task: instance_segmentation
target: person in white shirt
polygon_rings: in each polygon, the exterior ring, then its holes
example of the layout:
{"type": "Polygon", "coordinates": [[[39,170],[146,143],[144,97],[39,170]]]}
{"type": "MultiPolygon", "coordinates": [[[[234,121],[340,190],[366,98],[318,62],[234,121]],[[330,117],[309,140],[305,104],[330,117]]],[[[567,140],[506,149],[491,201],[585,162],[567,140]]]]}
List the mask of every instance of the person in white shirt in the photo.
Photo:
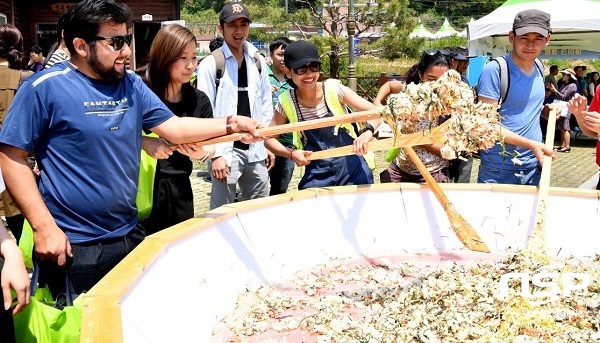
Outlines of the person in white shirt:
{"type": "MultiPolygon", "coordinates": [[[[219,18],[220,23],[218,27],[225,41],[221,49],[225,58],[225,67],[217,88],[216,82],[216,64],[214,56],[210,55],[203,59],[198,68],[198,78],[197,87],[207,95],[212,102],[214,118],[236,116],[248,116],[268,125],[273,117],[272,99],[267,67],[263,58],[256,53],[258,49],[246,41],[249,32],[250,20],[248,9],[241,2],[231,2],[224,5],[219,18]],[[260,61],[260,71],[257,65],[257,57],[260,61]]],[[[271,161],[262,142],[247,145],[240,142],[216,144],[216,151],[209,167],[213,178],[210,205],[210,209],[235,202],[237,184],[241,191],[241,201],[268,196],[269,186],[268,165],[271,161]]]]}

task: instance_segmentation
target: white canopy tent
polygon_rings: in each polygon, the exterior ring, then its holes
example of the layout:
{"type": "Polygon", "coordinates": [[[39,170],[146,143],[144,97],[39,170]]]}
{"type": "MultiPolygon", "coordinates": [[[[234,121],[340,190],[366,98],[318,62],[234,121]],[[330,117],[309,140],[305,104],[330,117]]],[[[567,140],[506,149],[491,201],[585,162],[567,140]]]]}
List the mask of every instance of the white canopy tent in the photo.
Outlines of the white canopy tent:
{"type": "Polygon", "coordinates": [[[525,9],[539,9],[550,13],[552,33],[549,44],[540,57],[544,58],[569,59],[587,59],[600,58],[600,6],[600,0],[509,0],[489,14],[475,21],[468,24],[468,41],[470,55],[499,56],[504,54],[511,50],[511,45],[508,40],[508,34],[511,29],[515,15],[525,9]]]}
{"type": "Polygon", "coordinates": [[[416,37],[430,39],[430,40],[435,39],[435,37],[433,33],[432,33],[419,21],[418,25],[417,25],[409,35],[409,38],[414,38],[416,37]]]}
{"type": "Polygon", "coordinates": [[[447,18],[445,18],[444,22],[440,28],[436,33],[434,33],[435,38],[439,38],[448,37],[453,35],[457,35],[460,33],[454,29],[449,22],[447,18]]]}

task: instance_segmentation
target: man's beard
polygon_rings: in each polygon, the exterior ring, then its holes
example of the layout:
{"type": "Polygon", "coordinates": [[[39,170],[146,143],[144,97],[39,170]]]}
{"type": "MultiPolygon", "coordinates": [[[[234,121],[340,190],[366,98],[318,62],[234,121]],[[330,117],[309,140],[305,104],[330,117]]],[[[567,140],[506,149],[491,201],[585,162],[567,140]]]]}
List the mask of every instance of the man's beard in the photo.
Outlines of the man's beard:
{"type": "Polygon", "coordinates": [[[127,72],[124,70],[120,72],[114,69],[114,65],[107,67],[105,66],[99,61],[96,49],[96,46],[90,48],[90,58],[88,61],[91,70],[99,76],[101,80],[106,82],[111,83],[118,81],[124,78],[127,72]]]}

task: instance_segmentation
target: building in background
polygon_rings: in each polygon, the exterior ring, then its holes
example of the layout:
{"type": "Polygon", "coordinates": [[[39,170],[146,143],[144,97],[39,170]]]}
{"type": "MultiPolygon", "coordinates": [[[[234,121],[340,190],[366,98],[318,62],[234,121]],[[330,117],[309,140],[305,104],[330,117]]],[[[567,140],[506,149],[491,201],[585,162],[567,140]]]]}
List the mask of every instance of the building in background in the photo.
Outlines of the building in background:
{"type": "MultiPolygon", "coordinates": [[[[41,0],[0,0],[0,24],[12,24],[20,30],[24,38],[24,56],[29,56],[29,48],[34,45],[41,46],[45,55],[55,39],[57,21],[61,14],[76,5],[79,1],[41,0]]],[[[134,67],[141,62],[149,50],[150,45],[160,26],[162,21],[175,21],[180,19],[180,0],[154,0],[150,1],[138,0],[118,0],[129,5],[133,13],[133,22],[129,25],[135,36],[132,49],[135,55],[135,60],[130,62],[134,67]]]]}

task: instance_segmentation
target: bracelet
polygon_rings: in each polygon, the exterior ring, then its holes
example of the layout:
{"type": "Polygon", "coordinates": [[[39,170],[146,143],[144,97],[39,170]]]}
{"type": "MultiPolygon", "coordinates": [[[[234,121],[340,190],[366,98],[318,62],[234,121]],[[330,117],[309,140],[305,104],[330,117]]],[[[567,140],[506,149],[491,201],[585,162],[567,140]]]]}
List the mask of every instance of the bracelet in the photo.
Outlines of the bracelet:
{"type": "Polygon", "coordinates": [[[210,154],[208,150],[207,151],[205,155],[205,156],[200,159],[200,162],[206,162],[208,159],[210,154]]]}
{"type": "Polygon", "coordinates": [[[364,125],[363,129],[360,130],[358,134],[359,136],[365,132],[367,131],[371,131],[372,134],[374,134],[375,130],[373,126],[369,123],[368,122],[364,125]]]}
{"type": "Polygon", "coordinates": [[[293,152],[297,150],[297,149],[298,148],[294,147],[290,149],[289,159],[292,159],[293,161],[293,152]]]}
{"type": "Polygon", "coordinates": [[[234,132],[234,131],[231,126],[231,123],[232,115],[230,115],[226,117],[226,133],[229,134],[233,134],[234,132]]]}

